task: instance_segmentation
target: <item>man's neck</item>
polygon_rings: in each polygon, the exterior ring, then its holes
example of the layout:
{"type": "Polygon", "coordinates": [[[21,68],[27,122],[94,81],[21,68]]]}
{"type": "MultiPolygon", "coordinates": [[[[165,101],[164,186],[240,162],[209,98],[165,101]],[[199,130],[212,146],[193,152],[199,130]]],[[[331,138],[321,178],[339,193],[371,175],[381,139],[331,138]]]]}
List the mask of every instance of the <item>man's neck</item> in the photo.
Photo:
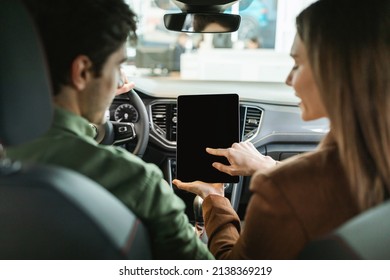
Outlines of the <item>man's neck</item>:
{"type": "Polygon", "coordinates": [[[81,116],[81,114],[80,107],[78,102],[77,93],[75,90],[68,86],[64,86],[57,95],[54,96],[53,100],[55,105],[59,107],[74,113],[80,116],[81,116]]]}

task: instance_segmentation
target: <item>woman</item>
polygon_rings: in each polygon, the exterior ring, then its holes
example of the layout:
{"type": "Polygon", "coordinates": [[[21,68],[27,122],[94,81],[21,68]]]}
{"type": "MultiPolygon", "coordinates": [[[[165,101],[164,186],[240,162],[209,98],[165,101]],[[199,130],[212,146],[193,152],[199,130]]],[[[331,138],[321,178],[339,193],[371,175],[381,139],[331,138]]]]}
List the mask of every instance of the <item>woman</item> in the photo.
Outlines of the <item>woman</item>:
{"type": "Polygon", "coordinates": [[[306,243],[334,229],[355,215],[381,202],[388,197],[390,185],[390,94],[390,1],[373,0],[369,5],[354,1],[319,0],[300,13],[296,20],[297,32],[291,51],[295,64],[286,81],[295,91],[301,102],[302,119],[307,121],[323,117],[329,117],[331,129],[315,151],[291,158],[276,166],[271,158],[261,156],[253,146],[242,143],[233,145],[230,149],[208,149],[209,153],[228,157],[231,167],[214,162],[213,167],[230,174],[241,175],[253,175],[250,186],[253,193],[245,217],[245,230],[240,234],[240,220],[224,196],[222,184],[209,184],[198,181],[185,184],[178,179],[172,182],[180,188],[196,193],[204,199],[203,212],[210,249],[217,259],[295,259],[306,243]]]}

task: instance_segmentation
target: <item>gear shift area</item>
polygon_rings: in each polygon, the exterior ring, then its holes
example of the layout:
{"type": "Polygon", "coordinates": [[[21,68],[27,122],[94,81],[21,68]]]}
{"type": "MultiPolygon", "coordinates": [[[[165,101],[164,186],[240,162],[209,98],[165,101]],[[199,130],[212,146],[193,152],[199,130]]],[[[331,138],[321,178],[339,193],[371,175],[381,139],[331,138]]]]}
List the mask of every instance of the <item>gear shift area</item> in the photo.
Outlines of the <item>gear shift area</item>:
{"type": "Polygon", "coordinates": [[[208,239],[204,226],[204,222],[203,218],[202,207],[203,199],[199,196],[197,195],[194,199],[193,203],[193,207],[195,223],[195,230],[198,236],[203,242],[207,244],[208,239]]]}

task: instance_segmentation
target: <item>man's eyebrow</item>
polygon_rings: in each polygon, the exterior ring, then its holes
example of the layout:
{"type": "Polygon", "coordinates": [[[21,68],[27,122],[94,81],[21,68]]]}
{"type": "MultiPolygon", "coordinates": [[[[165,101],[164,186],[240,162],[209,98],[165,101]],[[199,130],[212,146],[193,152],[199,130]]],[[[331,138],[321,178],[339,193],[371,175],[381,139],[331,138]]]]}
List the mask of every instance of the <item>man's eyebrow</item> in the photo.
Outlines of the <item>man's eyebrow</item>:
{"type": "Polygon", "coordinates": [[[124,57],[118,62],[121,64],[127,61],[128,57],[124,57]]]}

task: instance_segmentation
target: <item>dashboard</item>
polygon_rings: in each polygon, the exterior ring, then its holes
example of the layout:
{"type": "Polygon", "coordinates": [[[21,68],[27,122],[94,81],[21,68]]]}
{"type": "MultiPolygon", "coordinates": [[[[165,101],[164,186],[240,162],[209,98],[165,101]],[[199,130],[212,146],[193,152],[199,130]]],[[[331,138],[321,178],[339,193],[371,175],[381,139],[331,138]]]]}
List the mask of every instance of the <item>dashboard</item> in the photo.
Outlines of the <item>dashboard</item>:
{"type": "MultiPolygon", "coordinates": [[[[262,154],[270,156],[276,160],[282,160],[295,155],[315,149],[319,142],[329,130],[329,124],[327,119],[323,119],[307,122],[302,121],[300,117],[300,110],[295,99],[290,96],[286,99],[280,100],[274,97],[272,101],[262,95],[260,90],[260,94],[243,92],[240,96],[240,123],[241,141],[251,141],[262,154]]],[[[184,90],[167,94],[161,87],[152,93],[144,89],[134,89],[145,105],[149,119],[149,142],[143,157],[144,161],[156,164],[163,172],[165,178],[179,197],[183,199],[187,207],[186,213],[191,221],[193,220],[192,206],[194,195],[178,189],[171,183],[176,173],[176,141],[177,119],[177,97],[181,94],[193,94],[193,92],[184,90]]],[[[250,198],[249,188],[250,178],[241,177],[239,183],[226,185],[225,194],[230,200],[233,207],[242,219],[245,215],[246,207],[250,198]]],[[[125,95],[120,95],[115,98],[110,108],[110,120],[122,122],[138,122],[139,114],[136,109],[125,95]]],[[[134,148],[131,143],[121,145],[130,152],[134,148]]],[[[227,88],[218,93],[233,92],[227,88]]],[[[257,89],[252,85],[254,92],[257,89]]],[[[200,108],[199,114],[203,114],[200,108]]]]}

